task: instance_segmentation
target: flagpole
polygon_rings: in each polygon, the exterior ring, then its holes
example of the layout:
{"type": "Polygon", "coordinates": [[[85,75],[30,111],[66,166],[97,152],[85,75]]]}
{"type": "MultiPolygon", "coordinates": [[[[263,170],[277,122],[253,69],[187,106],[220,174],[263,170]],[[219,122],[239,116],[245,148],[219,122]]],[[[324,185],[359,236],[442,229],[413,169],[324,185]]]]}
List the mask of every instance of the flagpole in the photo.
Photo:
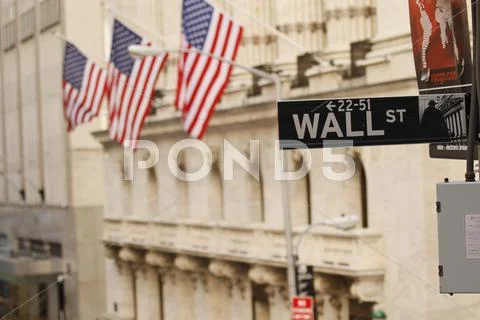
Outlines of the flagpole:
{"type": "MultiPolygon", "coordinates": [[[[153,56],[165,53],[181,54],[184,53],[197,53],[206,56],[242,69],[255,75],[262,78],[268,79],[274,83],[276,88],[275,93],[277,102],[282,99],[282,86],[280,77],[276,74],[272,73],[268,73],[256,68],[254,68],[240,64],[228,59],[214,55],[213,54],[195,49],[162,49],[153,47],[137,45],[131,45],[129,48],[129,53],[133,56],[140,57],[153,56]]],[[[290,301],[296,294],[295,267],[295,262],[293,250],[293,235],[291,221],[289,194],[289,189],[288,180],[281,178],[281,185],[284,227],[284,231],[286,247],[287,265],[287,273],[288,289],[290,301]]],[[[280,150],[278,154],[281,159],[284,151],[280,150]]]]}

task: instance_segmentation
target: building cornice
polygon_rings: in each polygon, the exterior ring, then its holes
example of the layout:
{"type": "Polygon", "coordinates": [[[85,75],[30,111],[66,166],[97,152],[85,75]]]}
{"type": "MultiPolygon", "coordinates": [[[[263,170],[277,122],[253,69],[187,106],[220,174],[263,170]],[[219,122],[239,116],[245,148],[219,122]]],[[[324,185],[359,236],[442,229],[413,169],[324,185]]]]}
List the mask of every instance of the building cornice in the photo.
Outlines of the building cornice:
{"type": "MultiPolygon", "coordinates": [[[[264,99],[254,98],[244,103],[225,107],[219,107],[209,125],[209,133],[219,132],[236,128],[244,128],[245,124],[266,125],[276,125],[277,119],[276,101],[271,99],[264,99]]],[[[411,77],[394,80],[387,82],[372,84],[361,82],[349,82],[339,90],[337,89],[324,92],[309,92],[309,89],[292,90],[287,99],[297,100],[304,99],[311,99],[332,98],[352,95],[350,94],[361,96],[360,90],[369,90],[377,88],[379,92],[384,91],[392,86],[416,86],[416,81],[414,75],[411,77]]],[[[148,119],[143,129],[141,139],[154,139],[158,137],[169,137],[179,139],[186,139],[190,137],[185,133],[181,123],[181,116],[176,112],[175,114],[158,119],[159,118],[148,119]]],[[[110,138],[108,130],[100,130],[92,133],[95,138],[107,148],[118,146],[118,144],[110,138]]],[[[173,106],[162,111],[172,113],[173,106]]],[[[208,142],[208,135],[206,139],[208,142]]]]}

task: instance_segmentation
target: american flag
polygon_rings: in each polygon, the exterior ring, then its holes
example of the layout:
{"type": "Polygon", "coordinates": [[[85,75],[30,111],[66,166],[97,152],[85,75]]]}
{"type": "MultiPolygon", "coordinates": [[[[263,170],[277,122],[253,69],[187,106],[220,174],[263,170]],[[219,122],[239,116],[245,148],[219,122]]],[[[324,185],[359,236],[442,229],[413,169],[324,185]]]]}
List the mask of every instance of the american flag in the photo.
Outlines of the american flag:
{"type": "Polygon", "coordinates": [[[123,144],[127,147],[135,148],[139,136],[144,124],[146,117],[150,111],[152,98],[157,80],[161,70],[167,58],[167,54],[139,59],[134,59],[129,55],[128,50],[129,46],[135,44],[149,45],[151,44],[120,22],[115,19],[114,24],[110,63],[109,62],[107,84],[109,113],[110,133],[111,138],[123,144]]]}
{"type": "MultiPolygon", "coordinates": [[[[232,71],[232,65],[195,52],[189,52],[181,55],[179,61],[176,105],[182,112],[184,129],[193,137],[201,139],[207,129],[209,120],[226,87],[232,71]]],[[[184,50],[194,49],[233,61],[235,60],[243,32],[243,27],[235,22],[213,6],[204,0],[184,0],[182,10],[182,46],[184,50]]]]}
{"type": "Polygon", "coordinates": [[[104,94],[107,75],[107,71],[90,60],[77,49],[73,44],[66,42],[64,57],[63,84],[64,104],[64,110],[68,131],[72,130],[77,126],[85,122],[89,122],[98,115],[104,94]]]}

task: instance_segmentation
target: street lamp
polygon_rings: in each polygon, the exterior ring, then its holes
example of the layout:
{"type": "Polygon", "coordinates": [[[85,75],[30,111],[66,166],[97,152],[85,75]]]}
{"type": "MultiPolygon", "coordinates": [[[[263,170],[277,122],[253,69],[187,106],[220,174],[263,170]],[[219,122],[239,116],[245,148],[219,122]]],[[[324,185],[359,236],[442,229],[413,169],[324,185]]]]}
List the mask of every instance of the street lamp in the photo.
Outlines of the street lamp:
{"type": "MultiPolygon", "coordinates": [[[[340,217],[324,220],[307,226],[299,235],[293,251],[292,254],[294,260],[295,272],[295,281],[296,285],[295,290],[295,295],[304,295],[311,296],[314,302],[315,300],[313,266],[303,266],[298,264],[299,260],[299,248],[307,234],[309,234],[312,229],[319,226],[326,226],[345,231],[353,229],[357,224],[359,219],[357,215],[343,215],[340,217]]],[[[314,305],[313,312],[316,320],[317,315],[317,309],[314,305]]]]}
{"type": "Polygon", "coordinates": [[[340,230],[347,231],[353,229],[358,223],[359,219],[357,215],[343,215],[340,217],[330,219],[326,219],[322,221],[312,224],[305,228],[299,236],[295,245],[293,253],[296,263],[298,260],[299,248],[302,243],[305,236],[310,233],[311,230],[317,227],[322,226],[326,226],[334,228],[340,230]]]}

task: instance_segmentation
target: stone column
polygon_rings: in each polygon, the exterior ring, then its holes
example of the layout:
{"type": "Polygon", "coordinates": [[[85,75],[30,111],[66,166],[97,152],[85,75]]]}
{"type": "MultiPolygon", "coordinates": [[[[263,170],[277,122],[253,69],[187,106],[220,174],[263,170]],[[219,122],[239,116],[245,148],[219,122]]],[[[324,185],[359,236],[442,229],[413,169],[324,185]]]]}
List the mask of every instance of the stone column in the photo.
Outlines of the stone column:
{"type": "Polygon", "coordinates": [[[180,300],[177,295],[178,281],[177,269],[171,269],[167,271],[166,269],[161,269],[160,275],[162,279],[162,292],[164,293],[163,300],[163,304],[164,308],[163,313],[164,320],[178,320],[178,313],[176,308],[179,304],[180,300]]]}
{"type": "Polygon", "coordinates": [[[224,319],[223,315],[219,311],[216,307],[218,306],[216,302],[225,303],[222,300],[218,301],[218,289],[216,285],[211,280],[206,272],[205,273],[206,269],[203,269],[198,272],[192,272],[190,275],[191,284],[194,292],[194,307],[195,319],[202,320],[216,319],[217,317],[220,319],[224,319]]]}
{"type": "Polygon", "coordinates": [[[269,299],[270,311],[270,320],[290,320],[289,302],[288,293],[288,289],[284,286],[267,286],[266,291],[269,299]]]}
{"type": "Polygon", "coordinates": [[[117,262],[118,273],[119,277],[118,278],[117,292],[114,310],[116,315],[122,319],[135,319],[135,292],[134,277],[133,270],[129,264],[125,262],[117,262]]]}
{"type": "Polygon", "coordinates": [[[208,311],[205,306],[206,302],[206,297],[205,293],[206,285],[206,280],[204,276],[207,271],[208,262],[204,259],[183,255],[175,257],[174,263],[175,267],[179,269],[177,283],[177,306],[183,306],[177,310],[177,319],[180,320],[203,319],[208,319],[208,311]]]}
{"type": "Polygon", "coordinates": [[[159,279],[159,273],[152,267],[144,265],[136,270],[136,307],[137,313],[136,320],[161,320],[160,300],[162,297],[160,296],[159,279]]]}
{"type": "Polygon", "coordinates": [[[118,257],[118,248],[107,246],[105,246],[105,254],[106,258],[105,263],[105,269],[106,301],[106,308],[107,314],[114,314],[115,312],[116,299],[119,292],[118,285],[119,271],[116,264],[118,257]]]}
{"type": "Polygon", "coordinates": [[[209,270],[212,275],[211,280],[212,285],[211,296],[216,295],[214,305],[214,310],[218,310],[223,316],[218,319],[247,320],[252,320],[252,307],[251,288],[248,280],[246,266],[236,263],[219,260],[214,260],[209,265],[209,270]]]}
{"type": "Polygon", "coordinates": [[[136,295],[135,271],[143,262],[143,255],[138,251],[127,247],[123,247],[118,254],[119,259],[117,265],[119,271],[118,292],[116,310],[115,314],[119,316],[122,319],[135,319],[137,315],[136,310],[136,303],[135,299],[136,295]]]}
{"type": "MultiPolygon", "coordinates": [[[[141,320],[140,313],[144,319],[153,320],[175,319],[175,314],[168,318],[167,315],[168,310],[175,309],[175,303],[173,295],[170,293],[174,291],[170,286],[168,279],[168,273],[172,273],[173,263],[173,254],[159,253],[160,252],[149,251],[145,256],[145,261],[147,265],[147,270],[148,287],[146,299],[149,303],[145,307],[146,312],[140,311],[139,309],[139,316],[137,320],[141,320]],[[161,309],[163,304],[164,310],[161,309]],[[168,294],[164,294],[165,291],[168,294]]],[[[172,287],[174,287],[174,282],[172,287]]]]}
{"type": "Polygon", "coordinates": [[[315,278],[315,288],[317,295],[316,297],[317,307],[320,319],[343,320],[349,320],[349,309],[350,289],[351,281],[343,277],[332,275],[323,275],[315,278]]]}
{"type": "Polygon", "coordinates": [[[286,271],[282,269],[265,266],[255,266],[249,270],[248,275],[250,280],[258,284],[266,285],[266,290],[269,300],[269,312],[271,320],[287,320],[290,318],[288,292],[287,286],[286,271]]]}
{"type": "Polygon", "coordinates": [[[252,317],[253,313],[252,312],[252,299],[251,284],[247,278],[238,278],[231,282],[231,289],[230,320],[253,320],[252,317]]]}

